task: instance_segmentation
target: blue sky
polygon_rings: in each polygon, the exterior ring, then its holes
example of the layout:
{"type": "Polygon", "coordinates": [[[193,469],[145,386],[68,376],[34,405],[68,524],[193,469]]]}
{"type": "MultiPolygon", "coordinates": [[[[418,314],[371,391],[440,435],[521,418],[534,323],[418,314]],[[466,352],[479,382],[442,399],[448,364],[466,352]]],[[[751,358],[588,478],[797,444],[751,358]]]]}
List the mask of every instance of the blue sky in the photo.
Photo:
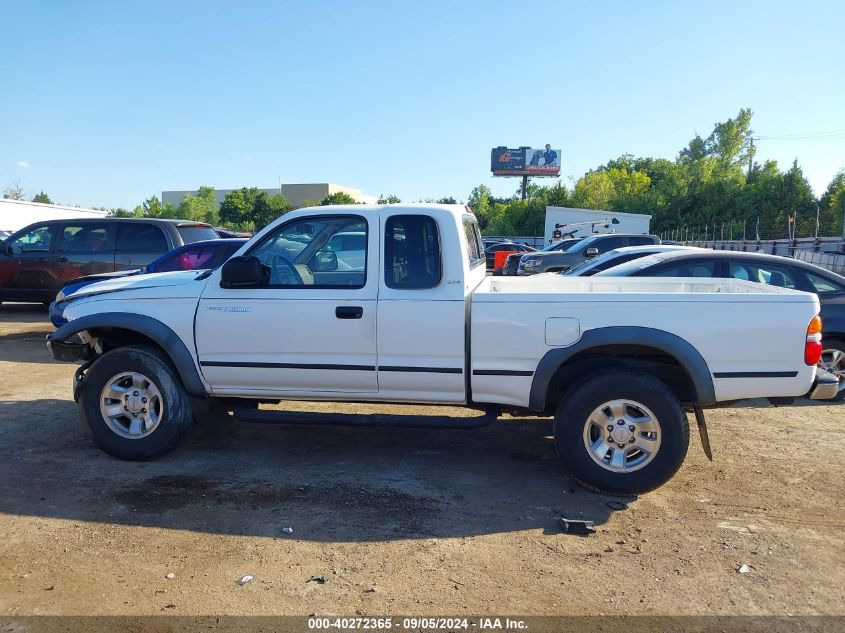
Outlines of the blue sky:
{"type": "MultiPolygon", "coordinates": [[[[562,147],[564,181],[623,153],[671,158],[697,133],[708,135],[714,123],[735,115],[741,106],[754,109],[753,129],[759,137],[845,130],[844,3],[839,0],[790,2],[498,2],[431,1],[169,2],[1,2],[0,189],[19,180],[29,198],[42,187],[55,201],[86,206],[131,207],[161,190],[194,188],[204,183],[221,188],[329,181],[359,188],[372,195],[395,193],[405,200],[451,195],[464,200],[473,186],[484,182],[499,196],[513,193],[518,181],[489,176],[489,151],[494,145],[562,147]]],[[[845,134],[829,140],[759,140],[758,159],[774,158],[784,167],[797,158],[818,194],[845,164],[845,134]]]]}

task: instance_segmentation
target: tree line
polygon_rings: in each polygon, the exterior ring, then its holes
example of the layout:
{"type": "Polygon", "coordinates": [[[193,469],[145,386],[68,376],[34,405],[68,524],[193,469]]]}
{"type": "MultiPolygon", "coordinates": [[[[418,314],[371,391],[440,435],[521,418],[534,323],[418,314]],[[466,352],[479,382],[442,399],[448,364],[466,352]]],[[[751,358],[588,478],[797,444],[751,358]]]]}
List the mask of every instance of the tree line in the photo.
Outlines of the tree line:
{"type": "MultiPolygon", "coordinates": [[[[724,236],[770,239],[791,236],[842,235],[845,212],[845,171],[838,172],[822,195],[816,198],[797,161],[783,171],[773,160],[756,161],[751,109],[741,109],[736,117],[715,124],[708,137],[695,136],[673,159],[622,155],[590,170],[569,187],[559,180],[549,187],[530,182],[525,201],[516,194],[505,198],[493,196],[488,186],[482,184],[471,190],[467,202],[474,211],[485,235],[531,236],[544,234],[546,206],[555,206],[650,214],[652,218],[651,231],[683,239],[701,239],[717,230],[724,236]]],[[[220,205],[214,187],[201,186],[195,194],[185,195],[178,205],[163,202],[155,195],[133,209],[110,209],[114,216],[174,218],[200,221],[244,231],[257,231],[293,207],[281,194],[270,195],[248,186],[228,193],[220,205]]],[[[305,201],[304,206],[356,203],[350,195],[339,191],[321,200],[305,201]]],[[[19,183],[5,191],[4,197],[24,199],[19,183]]],[[[396,195],[380,196],[379,203],[400,203],[396,195]]],[[[458,203],[456,198],[448,196],[423,202],[458,203]]],[[[38,202],[51,202],[43,190],[32,199],[38,202]]]]}
{"type": "Polygon", "coordinates": [[[493,235],[543,235],[546,205],[648,214],[652,216],[651,231],[660,234],[701,239],[717,230],[719,235],[740,237],[767,239],[815,235],[818,217],[818,236],[842,236],[845,211],[845,171],[840,171],[832,180],[823,194],[816,198],[797,161],[784,171],[773,160],[755,161],[751,109],[741,109],[736,117],[716,124],[707,138],[696,135],[673,160],[625,154],[589,171],[569,188],[559,181],[550,187],[529,184],[527,200],[494,198],[487,186],[480,185],[472,190],[468,201],[478,217],[485,233],[493,235]]]}

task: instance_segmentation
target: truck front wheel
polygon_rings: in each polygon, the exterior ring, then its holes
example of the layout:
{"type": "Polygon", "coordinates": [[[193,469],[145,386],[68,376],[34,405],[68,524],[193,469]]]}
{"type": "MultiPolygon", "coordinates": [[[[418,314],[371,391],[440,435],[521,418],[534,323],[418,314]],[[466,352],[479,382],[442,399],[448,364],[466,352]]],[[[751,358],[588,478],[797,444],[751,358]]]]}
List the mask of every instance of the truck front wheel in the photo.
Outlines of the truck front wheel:
{"type": "Polygon", "coordinates": [[[171,450],[186,437],[193,424],[193,414],[190,402],[178,376],[168,360],[154,348],[143,346],[127,346],[106,353],[94,363],[86,373],[79,400],[80,417],[90,431],[96,444],[109,455],[128,460],[142,460],[154,458],[171,450]]]}
{"type": "Polygon", "coordinates": [[[679,468],[686,455],[689,439],[689,427],[686,415],[677,397],[664,383],[651,375],[618,368],[586,377],[569,389],[560,402],[555,417],[554,434],[557,451],[574,477],[588,488],[607,494],[631,496],[653,490],[669,480],[679,468]]]}

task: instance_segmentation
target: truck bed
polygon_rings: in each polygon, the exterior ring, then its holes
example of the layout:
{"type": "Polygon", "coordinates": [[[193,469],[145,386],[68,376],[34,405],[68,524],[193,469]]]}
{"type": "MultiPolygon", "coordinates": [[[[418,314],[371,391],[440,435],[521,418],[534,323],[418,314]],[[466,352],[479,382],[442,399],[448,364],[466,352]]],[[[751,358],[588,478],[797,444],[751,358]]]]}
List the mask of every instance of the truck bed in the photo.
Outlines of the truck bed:
{"type": "Polygon", "coordinates": [[[574,277],[546,274],[528,278],[486,278],[473,294],[471,318],[472,356],[471,360],[473,400],[480,402],[500,402],[526,407],[537,361],[552,349],[576,345],[588,330],[616,327],[623,321],[626,326],[668,332],[688,342],[701,353],[711,373],[717,401],[770,396],[796,396],[811,383],[816,369],[803,363],[807,324],[820,311],[817,296],[808,293],[738,280],[574,277]]]}

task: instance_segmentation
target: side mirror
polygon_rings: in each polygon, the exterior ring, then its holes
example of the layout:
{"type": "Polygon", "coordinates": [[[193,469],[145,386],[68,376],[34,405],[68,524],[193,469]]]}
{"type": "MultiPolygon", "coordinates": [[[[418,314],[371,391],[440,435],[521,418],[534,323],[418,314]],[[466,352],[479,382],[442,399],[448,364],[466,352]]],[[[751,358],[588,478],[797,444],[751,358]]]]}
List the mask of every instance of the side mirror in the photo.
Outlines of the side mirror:
{"type": "Polygon", "coordinates": [[[591,258],[596,256],[600,253],[599,252],[598,248],[594,247],[590,247],[586,249],[585,254],[586,258],[591,258]]]}
{"type": "Polygon", "coordinates": [[[332,272],[338,270],[338,263],[337,254],[332,251],[319,251],[315,257],[315,265],[314,272],[332,272]]]}
{"type": "Polygon", "coordinates": [[[240,256],[231,258],[222,266],[220,286],[224,288],[240,288],[259,287],[269,284],[270,276],[268,268],[255,256],[240,256]]]}

